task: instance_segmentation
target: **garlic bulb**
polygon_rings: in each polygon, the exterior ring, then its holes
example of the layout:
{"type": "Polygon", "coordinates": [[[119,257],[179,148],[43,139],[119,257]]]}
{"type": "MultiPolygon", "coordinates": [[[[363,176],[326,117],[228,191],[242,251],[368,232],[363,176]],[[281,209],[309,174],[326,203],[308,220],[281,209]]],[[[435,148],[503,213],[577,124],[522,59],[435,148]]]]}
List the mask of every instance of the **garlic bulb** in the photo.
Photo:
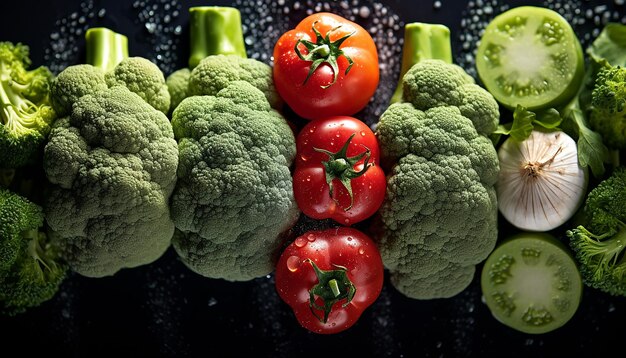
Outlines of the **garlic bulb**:
{"type": "Polygon", "coordinates": [[[498,204],[500,212],[514,226],[527,231],[549,231],[563,224],[572,217],[583,201],[587,185],[587,170],[579,165],[577,155],[577,146],[574,140],[563,132],[545,132],[533,130],[529,138],[521,142],[508,138],[498,150],[500,172],[497,186],[498,204]]]}

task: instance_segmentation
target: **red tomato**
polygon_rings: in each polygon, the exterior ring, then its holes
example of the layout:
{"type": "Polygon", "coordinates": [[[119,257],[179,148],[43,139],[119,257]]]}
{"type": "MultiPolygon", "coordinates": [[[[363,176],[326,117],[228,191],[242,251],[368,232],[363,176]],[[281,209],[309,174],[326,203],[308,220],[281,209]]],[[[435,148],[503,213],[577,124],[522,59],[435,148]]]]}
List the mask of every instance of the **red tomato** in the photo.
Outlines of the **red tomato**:
{"type": "Polygon", "coordinates": [[[274,68],[273,73],[276,89],[288,105],[300,116],[307,119],[322,118],[337,115],[351,115],[364,108],[374,94],[379,82],[379,69],[377,51],[374,41],[368,32],[359,25],[344,18],[330,13],[317,13],[307,17],[298,24],[296,28],[287,32],[280,37],[274,48],[274,68]]]}
{"type": "Polygon", "coordinates": [[[377,247],[367,235],[353,228],[342,227],[319,231],[310,231],[299,237],[287,247],[281,255],[276,268],[275,281],[277,291],[282,300],[291,306],[298,321],[305,328],[313,332],[328,334],[343,331],[355,324],[363,311],[376,300],[382,289],[384,274],[383,264],[377,247]]]}
{"type": "Polygon", "coordinates": [[[351,225],[369,217],[376,212],[384,200],[386,187],[386,177],[378,162],[380,154],[377,138],[368,126],[356,118],[345,116],[341,116],[310,121],[297,136],[297,153],[293,184],[295,200],[304,214],[315,219],[324,219],[331,218],[342,225],[351,225]]]}

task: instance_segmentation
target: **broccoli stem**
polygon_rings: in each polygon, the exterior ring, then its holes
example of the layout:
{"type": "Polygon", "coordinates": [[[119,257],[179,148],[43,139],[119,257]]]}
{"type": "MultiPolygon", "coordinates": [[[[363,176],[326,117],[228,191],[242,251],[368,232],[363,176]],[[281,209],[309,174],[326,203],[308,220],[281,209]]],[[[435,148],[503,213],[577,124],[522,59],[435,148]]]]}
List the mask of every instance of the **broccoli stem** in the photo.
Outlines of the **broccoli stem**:
{"type": "Polygon", "coordinates": [[[403,89],[402,78],[411,67],[421,61],[427,59],[437,59],[442,60],[447,63],[452,63],[452,55],[450,37],[450,31],[445,25],[421,23],[416,22],[405,25],[403,52],[401,70],[398,84],[394,93],[391,99],[391,104],[402,101],[403,89]]]}
{"type": "Polygon", "coordinates": [[[247,57],[243,36],[240,13],[238,9],[231,7],[207,6],[193,7],[189,8],[190,18],[190,50],[189,67],[192,69],[196,67],[201,60],[210,55],[236,55],[246,59],[247,57]]]}
{"type": "Polygon", "coordinates": [[[17,82],[10,76],[11,68],[6,68],[6,64],[0,64],[0,121],[9,132],[17,134],[21,132],[24,128],[31,128],[36,126],[37,110],[37,106],[31,101],[24,97],[24,92],[28,90],[28,86],[17,82]]]}
{"type": "Polygon", "coordinates": [[[111,70],[124,59],[129,57],[128,50],[128,38],[107,28],[89,28],[85,34],[86,44],[86,63],[99,68],[106,72],[111,70]]]}

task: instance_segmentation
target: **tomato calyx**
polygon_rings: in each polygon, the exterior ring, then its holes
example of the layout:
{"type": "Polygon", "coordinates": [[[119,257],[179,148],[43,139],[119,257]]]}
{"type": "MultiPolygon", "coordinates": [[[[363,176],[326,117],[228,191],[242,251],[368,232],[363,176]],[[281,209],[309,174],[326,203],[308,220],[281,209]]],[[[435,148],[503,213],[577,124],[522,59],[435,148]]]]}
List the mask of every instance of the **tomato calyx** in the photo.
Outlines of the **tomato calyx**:
{"type": "Polygon", "coordinates": [[[308,80],[321,64],[327,63],[331,66],[334,75],[333,80],[330,84],[320,87],[325,89],[331,86],[336,82],[339,70],[337,60],[341,56],[345,57],[349,64],[345,71],[345,75],[348,74],[353,64],[353,60],[343,52],[340,48],[344,41],[357,32],[355,31],[340,38],[334,42],[330,40],[330,34],[341,27],[340,25],[328,31],[325,37],[314,27],[318,21],[315,21],[311,27],[316,36],[315,42],[303,39],[299,39],[295,45],[294,50],[298,57],[305,61],[312,61],[308,74],[303,84],[306,84],[308,80]],[[303,55],[299,48],[299,44],[303,44],[308,51],[307,55],[303,55]]]}
{"type": "MultiPolygon", "coordinates": [[[[347,211],[351,209],[354,201],[354,197],[351,184],[351,180],[364,174],[373,164],[369,162],[371,153],[370,149],[366,147],[364,152],[352,157],[347,157],[347,150],[351,141],[356,133],[353,133],[339,151],[335,153],[323,149],[313,148],[317,152],[323,153],[329,156],[328,160],[322,162],[325,170],[326,181],[329,186],[329,195],[333,197],[333,180],[338,179],[346,189],[350,197],[350,205],[343,210],[347,211]],[[365,157],[363,168],[359,171],[354,170],[353,167],[365,157]]],[[[333,198],[337,204],[339,204],[337,199],[333,198]]]]}
{"type": "Polygon", "coordinates": [[[313,315],[322,323],[326,323],[330,313],[334,304],[344,299],[347,301],[341,307],[346,307],[352,300],[356,293],[356,288],[347,275],[347,268],[339,265],[333,265],[337,270],[322,270],[310,259],[306,259],[312,266],[318,279],[318,283],[309,290],[310,295],[309,306],[313,315]],[[321,298],[324,303],[323,307],[314,302],[316,296],[321,298]],[[314,310],[324,311],[324,316],[320,317],[314,310]]]}

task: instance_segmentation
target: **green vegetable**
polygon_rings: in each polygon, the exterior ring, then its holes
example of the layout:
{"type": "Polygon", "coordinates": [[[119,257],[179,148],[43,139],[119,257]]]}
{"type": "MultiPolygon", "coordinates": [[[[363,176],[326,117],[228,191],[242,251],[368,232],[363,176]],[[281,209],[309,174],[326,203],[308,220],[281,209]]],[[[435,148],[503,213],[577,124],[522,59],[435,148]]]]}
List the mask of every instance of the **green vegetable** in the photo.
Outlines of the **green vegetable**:
{"type": "Polygon", "coordinates": [[[202,6],[189,8],[190,24],[190,49],[189,68],[193,69],[207,56],[219,54],[226,55],[234,55],[243,58],[247,56],[243,37],[243,33],[241,25],[241,18],[239,10],[233,7],[228,7],[211,6],[211,7],[202,6]]]}
{"type": "MultiPolygon", "coordinates": [[[[484,260],[494,247],[497,236],[497,205],[494,185],[498,177],[499,165],[495,149],[487,136],[496,129],[499,117],[498,104],[490,94],[479,86],[458,66],[434,59],[427,59],[414,64],[403,77],[403,102],[392,104],[383,114],[377,128],[384,166],[388,168],[388,179],[386,199],[380,210],[380,222],[375,223],[373,229],[377,234],[383,262],[391,272],[391,281],[398,290],[409,297],[427,299],[453,296],[465,289],[472,280],[476,264],[484,260]]],[[[421,49],[420,43],[405,44],[405,49],[421,49]]]]}
{"type": "Polygon", "coordinates": [[[592,94],[592,105],[589,120],[591,127],[601,135],[604,142],[609,148],[621,150],[626,149],[626,68],[620,67],[604,67],[597,75],[594,88],[592,94]]]}
{"type": "Polygon", "coordinates": [[[188,96],[188,88],[189,80],[191,72],[188,68],[183,68],[174,72],[166,78],[166,84],[171,97],[169,114],[179,105],[182,100],[188,96]]]}
{"type": "Polygon", "coordinates": [[[89,28],[86,33],[86,63],[94,66],[106,72],[113,70],[121,61],[129,57],[128,52],[128,40],[126,36],[115,32],[107,28],[89,28]]]}
{"type": "Polygon", "coordinates": [[[626,296],[626,259],[624,254],[626,246],[626,170],[619,166],[610,177],[602,182],[588,194],[584,209],[585,224],[567,232],[571,246],[575,252],[585,284],[611,294],[626,296]]]}
{"type": "Polygon", "coordinates": [[[422,60],[429,59],[438,59],[448,63],[452,63],[452,58],[450,36],[450,31],[446,26],[437,24],[415,23],[410,23],[405,25],[404,40],[404,46],[399,82],[395,91],[391,99],[391,103],[401,102],[403,93],[402,80],[404,75],[414,64],[422,60]]]}
{"type": "Polygon", "coordinates": [[[486,28],[477,50],[476,65],[478,73],[485,86],[503,106],[514,109],[518,104],[533,111],[563,104],[575,95],[584,77],[584,62],[582,48],[572,28],[562,16],[550,9],[530,6],[523,6],[511,9],[495,17],[486,28]]]}
{"type": "Polygon", "coordinates": [[[49,85],[53,77],[51,73],[45,66],[32,70],[27,70],[31,63],[29,56],[29,48],[22,44],[13,44],[9,42],[0,42],[0,168],[16,168],[32,163],[37,156],[50,130],[50,126],[56,117],[55,113],[49,102],[49,85]]]}
{"type": "Polygon", "coordinates": [[[165,80],[155,65],[143,58],[125,58],[107,74],[92,65],[70,66],[55,79],[52,93],[53,101],[66,116],[56,122],[44,151],[44,169],[51,186],[44,208],[50,230],[49,235],[73,270],[85,276],[96,277],[111,275],[123,268],[148,264],[160,257],[169,247],[174,228],[169,211],[169,198],[175,186],[178,161],[178,151],[170,122],[162,111],[168,109],[159,93],[152,90],[165,86],[165,80]]]}
{"type": "Polygon", "coordinates": [[[65,116],[69,114],[73,104],[81,97],[98,92],[108,87],[123,86],[132,92],[138,95],[146,102],[156,109],[167,114],[170,106],[170,95],[163,74],[155,64],[144,58],[138,57],[127,57],[128,51],[125,46],[126,42],[119,39],[124,36],[105,28],[93,28],[86,31],[87,48],[92,52],[87,57],[91,63],[71,66],[62,71],[52,83],[52,103],[59,116],[65,116]]]}
{"type": "MultiPolygon", "coordinates": [[[[283,101],[274,87],[272,68],[263,62],[246,58],[239,11],[230,7],[191,7],[190,12],[191,43],[190,70],[189,76],[184,70],[175,71],[168,78],[168,83],[171,96],[176,98],[176,102],[188,96],[201,95],[215,95],[234,81],[245,81],[251,84],[263,92],[273,108],[282,109],[283,101]]],[[[176,106],[172,103],[170,110],[173,111],[176,106]]]]}
{"type": "Polygon", "coordinates": [[[486,304],[495,318],[507,326],[522,332],[532,334],[540,334],[552,331],[566,324],[574,315],[578,309],[582,294],[582,284],[580,274],[570,253],[563,244],[548,234],[530,233],[522,233],[509,238],[499,245],[485,262],[481,276],[481,287],[486,304]]]}
{"type": "Polygon", "coordinates": [[[247,82],[234,81],[213,96],[194,96],[184,99],[174,111],[172,121],[176,138],[179,142],[179,159],[178,182],[172,198],[172,217],[181,234],[174,237],[173,245],[185,264],[194,271],[204,276],[235,281],[249,280],[270,273],[282,242],[281,234],[292,226],[299,214],[293,195],[290,167],[295,155],[295,138],[285,119],[272,108],[262,92],[247,82]]]}
{"type": "Polygon", "coordinates": [[[56,293],[65,276],[67,269],[66,265],[59,259],[43,231],[44,218],[41,207],[16,194],[4,189],[0,189],[0,312],[11,315],[20,313],[31,307],[35,307],[52,298],[56,293]]]}

